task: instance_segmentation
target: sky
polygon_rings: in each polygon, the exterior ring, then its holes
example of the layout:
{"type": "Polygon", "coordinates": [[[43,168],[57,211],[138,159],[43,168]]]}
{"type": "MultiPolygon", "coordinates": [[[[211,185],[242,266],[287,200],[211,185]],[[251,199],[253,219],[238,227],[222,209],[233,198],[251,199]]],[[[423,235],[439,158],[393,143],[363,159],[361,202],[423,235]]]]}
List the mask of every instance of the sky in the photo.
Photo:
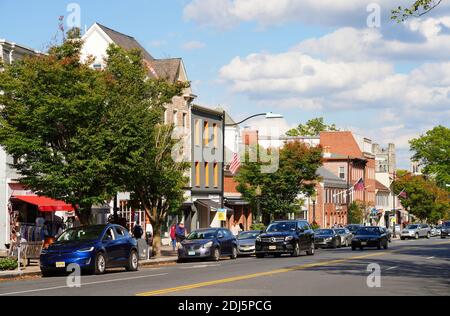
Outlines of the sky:
{"type": "Polygon", "coordinates": [[[284,118],[276,121],[252,120],[247,125],[263,129],[268,126],[276,126],[285,131],[316,117],[324,117],[326,122],[335,124],[341,129],[353,131],[382,145],[392,142],[397,144],[399,167],[409,169],[409,140],[417,137],[437,125],[450,126],[450,3],[445,2],[430,14],[400,24],[389,20],[390,10],[399,5],[411,4],[413,0],[164,0],[130,0],[126,1],[86,0],[76,1],[54,0],[39,1],[21,0],[0,0],[0,38],[43,51],[58,33],[59,16],[64,16],[66,27],[72,20],[71,3],[80,8],[80,22],[83,30],[97,22],[134,37],[156,58],[182,57],[199,104],[212,107],[223,106],[237,121],[255,113],[272,112],[283,114],[284,118]]]}

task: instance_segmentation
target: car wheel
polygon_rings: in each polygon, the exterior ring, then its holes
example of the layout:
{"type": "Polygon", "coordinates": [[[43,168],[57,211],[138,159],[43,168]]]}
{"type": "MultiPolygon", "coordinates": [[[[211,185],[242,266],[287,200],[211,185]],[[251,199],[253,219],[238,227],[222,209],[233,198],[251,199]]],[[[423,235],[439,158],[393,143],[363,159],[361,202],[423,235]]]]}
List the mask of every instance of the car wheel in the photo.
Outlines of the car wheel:
{"type": "Polygon", "coordinates": [[[231,258],[233,260],[237,259],[238,255],[237,248],[235,247],[233,247],[231,258]]]}
{"type": "Polygon", "coordinates": [[[338,242],[336,239],[333,244],[332,248],[335,249],[338,247],[338,242]]]}
{"type": "Polygon", "coordinates": [[[219,261],[221,256],[220,250],[219,248],[215,248],[213,256],[213,260],[215,261],[219,261]]]}
{"type": "Polygon", "coordinates": [[[103,274],[105,273],[106,269],[106,259],[104,254],[102,253],[98,253],[95,258],[95,261],[94,274],[98,275],[103,274]]]}
{"type": "Polygon", "coordinates": [[[256,254],[256,258],[261,259],[265,257],[265,254],[261,253],[257,253],[259,254],[256,254]]]}
{"type": "Polygon", "coordinates": [[[300,247],[298,243],[295,244],[294,252],[292,253],[292,257],[299,257],[300,255],[300,247]]]}
{"type": "Polygon", "coordinates": [[[306,252],[307,255],[310,256],[314,256],[315,254],[315,248],[314,243],[312,243],[309,250],[307,251],[306,252]]]}
{"type": "Polygon", "coordinates": [[[126,267],[127,271],[133,272],[138,271],[139,265],[139,258],[137,252],[138,251],[133,250],[130,255],[129,260],[128,266],[126,267]]]}

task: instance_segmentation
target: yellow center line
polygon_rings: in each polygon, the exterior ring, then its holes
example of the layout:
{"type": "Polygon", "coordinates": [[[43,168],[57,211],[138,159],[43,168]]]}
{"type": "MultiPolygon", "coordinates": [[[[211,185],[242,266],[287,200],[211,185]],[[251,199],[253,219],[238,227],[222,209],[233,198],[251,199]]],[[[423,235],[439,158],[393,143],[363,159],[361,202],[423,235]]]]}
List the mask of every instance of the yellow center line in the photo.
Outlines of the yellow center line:
{"type": "MultiPolygon", "coordinates": [[[[279,269],[270,271],[240,276],[221,279],[182,286],[181,286],[135,294],[138,296],[153,296],[162,295],[194,289],[235,282],[269,276],[302,270],[312,268],[324,266],[334,265],[351,261],[365,259],[373,257],[383,256],[389,254],[397,253],[403,251],[418,248],[421,246],[417,246],[415,247],[410,247],[391,251],[379,252],[367,255],[353,257],[345,259],[340,259],[328,261],[306,264],[290,268],[279,269]]],[[[450,244],[450,242],[442,242],[437,245],[446,244],[450,244]]]]}

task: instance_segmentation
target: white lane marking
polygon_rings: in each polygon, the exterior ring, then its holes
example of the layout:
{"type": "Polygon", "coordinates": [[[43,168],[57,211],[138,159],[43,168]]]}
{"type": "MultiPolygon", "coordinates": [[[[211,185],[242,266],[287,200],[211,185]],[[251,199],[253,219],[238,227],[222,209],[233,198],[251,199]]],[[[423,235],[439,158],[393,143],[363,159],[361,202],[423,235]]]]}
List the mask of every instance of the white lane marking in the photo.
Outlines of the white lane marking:
{"type": "Polygon", "coordinates": [[[213,265],[197,265],[186,267],[180,267],[180,269],[196,269],[205,268],[216,267],[221,266],[220,264],[217,264],[213,265]]]}
{"type": "Polygon", "coordinates": [[[398,266],[393,266],[395,267],[391,267],[387,269],[386,270],[386,271],[390,271],[398,268],[398,266]]]}
{"type": "Polygon", "coordinates": [[[432,257],[428,257],[427,260],[430,260],[435,258],[433,255],[432,257]]]}
{"type": "MultiPolygon", "coordinates": [[[[161,274],[157,274],[153,275],[136,277],[126,278],[117,279],[100,281],[84,283],[81,284],[82,286],[102,284],[116,282],[134,280],[147,278],[161,276],[168,275],[168,273],[163,273],[161,274]]],[[[0,293],[0,296],[6,296],[22,294],[40,292],[61,289],[69,288],[67,285],[65,286],[60,286],[47,288],[28,290],[15,292],[5,293],[0,293]]]]}

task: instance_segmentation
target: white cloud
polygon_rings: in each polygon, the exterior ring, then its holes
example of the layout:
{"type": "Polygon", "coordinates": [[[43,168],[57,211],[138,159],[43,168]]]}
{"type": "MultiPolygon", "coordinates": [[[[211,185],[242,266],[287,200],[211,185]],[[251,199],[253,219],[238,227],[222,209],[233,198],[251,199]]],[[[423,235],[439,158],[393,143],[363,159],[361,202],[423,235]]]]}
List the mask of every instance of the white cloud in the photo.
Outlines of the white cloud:
{"type": "Polygon", "coordinates": [[[206,47],[206,44],[202,42],[198,41],[191,41],[183,43],[182,48],[185,50],[191,51],[192,50],[202,49],[202,48],[206,47]]]}
{"type": "MultiPolygon", "coordinates": [[[[242,0],[192,0],[184,9],[184,18],[202,25],[213,26],[221,28],[227,28],[235,26],[241,22],[255,22],[261,25],[277,25],[293,21],[319,25],[334,26],[365,26],[369,13],[367,10],[368,5],[374,3],[379,4],[381,9],[382,19],[385,22],[389,21],[391,10],[400,5],[406,6],[411,6],[411,0],[398,0],[394,1],[390,0],[342,0],[338,1],[334,0],[242,0]]],[[[441,12],[446,11],[449,6],[445,1],[437,11],[441,12]]]]}

